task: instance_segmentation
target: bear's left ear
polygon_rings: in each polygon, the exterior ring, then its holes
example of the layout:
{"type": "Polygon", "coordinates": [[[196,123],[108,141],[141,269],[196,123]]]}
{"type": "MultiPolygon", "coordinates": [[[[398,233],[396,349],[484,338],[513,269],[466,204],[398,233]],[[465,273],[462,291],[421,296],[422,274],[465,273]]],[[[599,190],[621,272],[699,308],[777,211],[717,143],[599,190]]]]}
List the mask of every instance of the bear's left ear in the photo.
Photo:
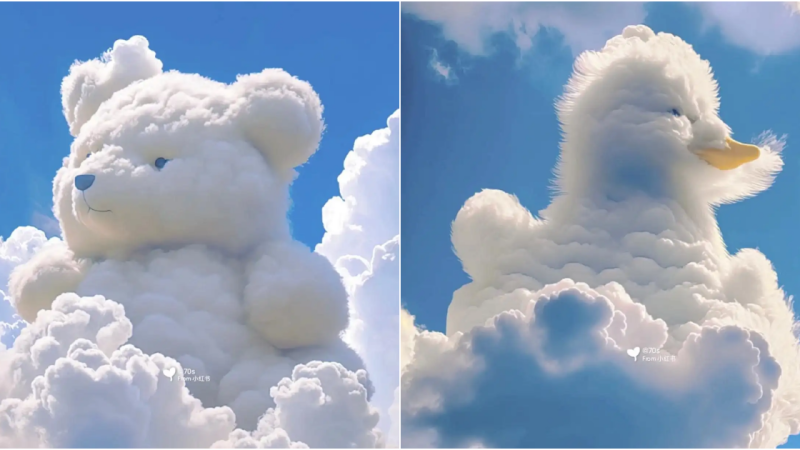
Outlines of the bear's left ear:
{"type": "Polygon", "coordinates": [[[163,64],[149,47],[149,42],[142,36],[134,36],[127,40],[117,40],[111,49],[105,52],[101,58],[83,62],[76,61],[70,68],[70,73],[62,80],[61,91],[63,112],[73,136],[77,137],[81,128],[98,110],[101,104],[110,98],[116,92],[137,81],[155,76],[162,72],[163,64]]]}
{"type": "Polygon", "coordinates": [[[235,117],[247,139],[264,154],[271,166],[280,171],[288,170],[305,163],[318,147],[324,127],[322,116],[323,107],[318,96],[309,83],[300,80],[279,69],[267,69],[259,73],[239,76],[231,88],[236,98],[229,112],[235,117]]]}

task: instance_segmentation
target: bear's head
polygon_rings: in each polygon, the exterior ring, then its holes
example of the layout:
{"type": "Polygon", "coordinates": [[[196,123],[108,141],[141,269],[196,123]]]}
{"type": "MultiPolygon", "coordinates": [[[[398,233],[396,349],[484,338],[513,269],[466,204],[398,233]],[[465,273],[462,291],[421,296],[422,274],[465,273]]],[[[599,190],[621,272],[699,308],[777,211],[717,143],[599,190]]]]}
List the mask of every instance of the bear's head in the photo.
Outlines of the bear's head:
{"type": "Polygon", "coordinates": [[[260,73],[239,76],[233,84],[223,84],[198,75],[162,71],[162,65],[144,37],[136,36],[126,41],[119,41],[99,59],[74,63],[62,85],[62,105],[74,142],[54,182],[54,212],[62,227],[64,240],[77,257],[89,258],[118,257],[140,249],[202,244],[236,255],[265,240],[288,238],[288,188],[295,175],[294,168],[306,162],[317,149],[324,126],[320,100],[310,85],[279,69],[267,69],[260,73]]]}

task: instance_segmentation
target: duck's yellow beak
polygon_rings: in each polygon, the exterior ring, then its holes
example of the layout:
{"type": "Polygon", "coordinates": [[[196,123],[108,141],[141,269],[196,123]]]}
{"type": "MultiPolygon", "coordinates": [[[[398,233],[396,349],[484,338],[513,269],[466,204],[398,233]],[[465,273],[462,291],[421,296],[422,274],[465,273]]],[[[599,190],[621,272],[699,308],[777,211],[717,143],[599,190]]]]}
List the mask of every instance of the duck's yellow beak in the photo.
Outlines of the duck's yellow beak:
{"type": "Polygon", "coordinates": [[[696,152],[699,157],[714,167],[721,170],[729,170],[734,169],[744,164],[756,160],[760,155],[760,151],[757,146],[748,144],[743,144],[730,138],[726,138],[726,149],[704,149],[696,152]]]}

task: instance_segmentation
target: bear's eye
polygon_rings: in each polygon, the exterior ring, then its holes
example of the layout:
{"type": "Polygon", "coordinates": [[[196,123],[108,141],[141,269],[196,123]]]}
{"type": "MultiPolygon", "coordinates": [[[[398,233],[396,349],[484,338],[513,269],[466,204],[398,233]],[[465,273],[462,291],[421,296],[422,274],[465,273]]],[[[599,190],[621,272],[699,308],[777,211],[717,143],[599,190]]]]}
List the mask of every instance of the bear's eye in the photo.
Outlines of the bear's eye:
{"type": "Polygon", "coordinates": [[[85,158],[86,159],[87,159],[92,156],[92,152],[88,152],[85,158]]]}
{"type": "Polygon", "coordinates": [[[154,165],[159,170],[163,168],[169,161],[168,159],[161,157],[160,157],[155,160],[154,165]]]}

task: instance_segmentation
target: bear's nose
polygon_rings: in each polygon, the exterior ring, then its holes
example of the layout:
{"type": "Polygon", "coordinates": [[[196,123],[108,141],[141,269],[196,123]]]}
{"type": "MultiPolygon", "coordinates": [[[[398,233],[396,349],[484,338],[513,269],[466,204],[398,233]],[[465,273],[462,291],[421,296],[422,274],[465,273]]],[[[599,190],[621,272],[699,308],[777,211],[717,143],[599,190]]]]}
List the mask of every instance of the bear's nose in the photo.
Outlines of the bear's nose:
{"type": "Polygon", "coordinates": [[[95,175],[87,174],[82,174],[84,175],[79,175],[75,177],[74,183],[76,188],[81,191],[85,191],[87,189],[91,187],[95,179],[95,175]]]}

